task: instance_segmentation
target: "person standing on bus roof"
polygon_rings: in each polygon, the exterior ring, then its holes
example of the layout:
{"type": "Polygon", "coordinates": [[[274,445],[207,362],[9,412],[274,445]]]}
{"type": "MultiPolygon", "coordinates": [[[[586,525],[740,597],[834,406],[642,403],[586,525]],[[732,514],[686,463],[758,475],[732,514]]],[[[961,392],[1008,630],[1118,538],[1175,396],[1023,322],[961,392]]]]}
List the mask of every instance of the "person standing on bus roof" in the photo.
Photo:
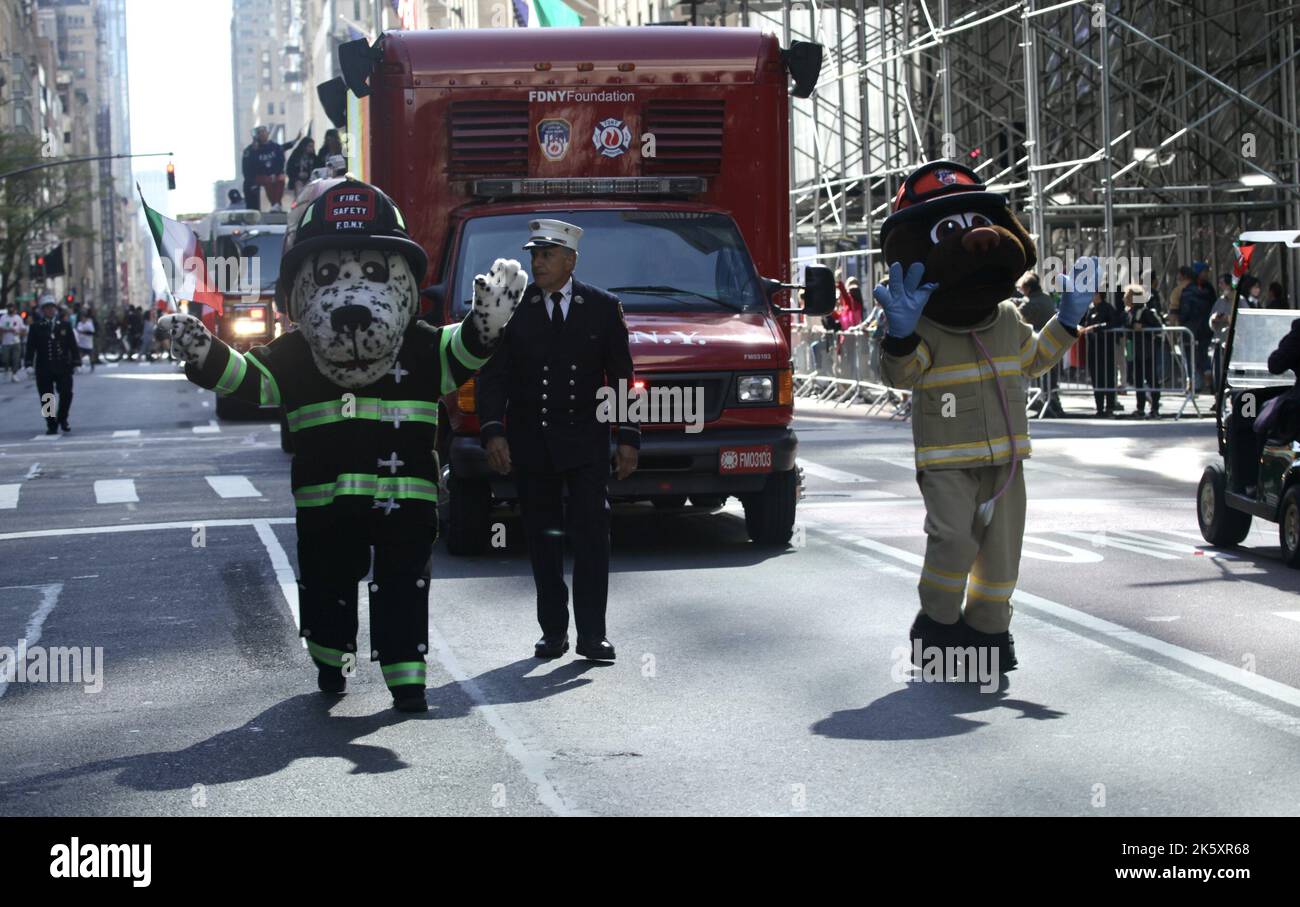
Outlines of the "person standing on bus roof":
{"type": "MultiPolygon", "coordinates": [[[[481,371],[477,384],[477,406],[481,421],[481,440],[492,468],[503,475],[514,469],[537,595],[537,612],[542,634],[533,651],[538,658],[558,658],[568,651],[569,591],[564,581],[564,488],[568,487],[568,527],[574,550],[573,597],[577,655],[596,660],[614,661],[616,652],[606,637],[610,521],[607,488],[610,470],[610,424],[599,417],[597,404],[602,387],[634,382],[628,330],[618,298],[573,278],[582,228],[558,220],[540,219],[529,222],[531,236],[523,248],[531,253],[533,277],[495,355],[481,371]]],[[[640,444],[639,426],[624,422],[617,426],[616,475],[621,481],[636,469],[640,444]]]]}

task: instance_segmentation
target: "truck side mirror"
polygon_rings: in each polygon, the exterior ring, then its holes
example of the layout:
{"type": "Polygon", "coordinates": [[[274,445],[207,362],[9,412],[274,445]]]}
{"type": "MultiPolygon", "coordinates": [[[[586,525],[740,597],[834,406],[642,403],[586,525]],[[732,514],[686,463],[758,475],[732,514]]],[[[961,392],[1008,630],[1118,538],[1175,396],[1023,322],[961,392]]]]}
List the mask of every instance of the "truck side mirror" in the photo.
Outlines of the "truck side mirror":
{"type": "Polygon", "coordinates": [[[788,49],[781,49],[781,57],[794,84],[791,94],[796,98],[805,99],[811,97],[817,83],[822,65],[824,49],[821,44],[794,40],[788,49]]]}
{"type": "Polygon", "coordinates": [[[833,273],[829,268],[823,265],[806,265],[805,270],[805,283],[802,288],[795,284],[785,284],[767,278],[763,281],[770,296],[783,289],[804,289],[804,305],[798,308],[774,307],[778,312],[785,314],[801,314],[807,316],[819,316],[830,314],[834,309],[839,299],[833,273]]]}
{"type": "Polygon", "coordinates": [[[369,43],[364,37],[338,45],[337,51],[339,66],[346,85],[359,99],[370,94],[371,87],[366,83],[374,68],[375,58],[369,43]]]}
{"type": "Polygon", "coordinates": [[[317,95],[328,118],[335,127],[341,129],[346,127],[347,86],[341,75],[317,85],[317,95]]]}

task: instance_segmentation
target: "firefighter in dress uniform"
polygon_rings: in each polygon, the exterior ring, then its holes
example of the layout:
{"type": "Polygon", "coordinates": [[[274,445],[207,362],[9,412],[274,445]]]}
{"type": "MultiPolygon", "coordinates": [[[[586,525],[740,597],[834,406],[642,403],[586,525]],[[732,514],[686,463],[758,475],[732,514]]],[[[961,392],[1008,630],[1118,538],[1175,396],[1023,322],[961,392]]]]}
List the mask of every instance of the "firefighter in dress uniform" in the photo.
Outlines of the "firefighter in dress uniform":
{"type": "MultiPolygon", "coordinates": [[[[438,329],[417,321],[418,281],[425,274],[426,254],[407,234],[399,209],[377,188],[349,179],[323,191],[305,210],[286,239],[276,296],[300,328],[242,354],[207,334],[210,348],[199,365],[191,356],[185,372],[192,382],[251,403],[281,405],[294,436],[291,483],[296,506],[301,628],[323,692],[342,693],[356,657],[358,585],[370,570],[371,661],[378,661],[398,711],[424,711],[431,548],[436,535],[438,478],[434,447],[440,397],[455,390],[486,362],[501,326],[523,291],[524,279],[515,262],[498,262],[489,278],[477,277],[475,307],[463,322],[438,329]],[[498,313],[489,319],[479,297],[498,313]]],[[[186,352],[204,344],[180,332],[203,329],[194,319],[167,326],[186,352]]]]}
{"type": "Polygon", "coordinates": [[[36,384],[47,426],[46,435],[57,435],[60,427],[66,432],[70,431],[68,419],[73,395],[73,374],[80,364],[80,353],[71,324],[59,316],[59,307],[51,295],[41,300],[40,310],[42,318],[34,323],[30,329],[25,356],[25,364],[28,370],[34,372],[36,384]],[[53,399],[57,391],[57,410],[52,410],[53,399]]]}
{"type": "MultiPolygon", "coordinates": [[[[605,385],[617,390],[621,379],[630,392],[633,376],[628,330],[618,298],[573,278],[582,228],[561,221],[541,218],[528,223],[532,235],[523,247],[531,253],[533,279],[494,356],[477,379],[477,405],[481,420],[481,439],[491,467],[504,475],[514,470],[537,596],[537,612],[542,634],[533,651],[539,658],[556,658],[568,651],[569,591],[564,581],[564,538],[566,526],[574,550],[573,603],[577,655],[596,660],[614,660],[616,652],[606,637],[610,523],[607,487],[610,471],[611,424],[598,411],[598,393],[605,385]],[[567,520],[561,493],[568,488],[567,520]]],[[[628,423],[617,425],[616,476],[623,480],[636,469],[640,441],[640,428],[628,423]]]]}

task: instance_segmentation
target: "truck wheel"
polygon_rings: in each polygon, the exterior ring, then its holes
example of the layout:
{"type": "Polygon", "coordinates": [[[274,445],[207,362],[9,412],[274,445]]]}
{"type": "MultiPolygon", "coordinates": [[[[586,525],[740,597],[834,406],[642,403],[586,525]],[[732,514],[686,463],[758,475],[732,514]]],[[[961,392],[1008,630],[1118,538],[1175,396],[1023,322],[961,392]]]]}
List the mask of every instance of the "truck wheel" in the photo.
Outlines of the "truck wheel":
{"type": "Polygon", "coordinates": [[[788,543],[793,531],[798,490],[798,477],[795,469],[784,472],[770,474],[762,491],[756,494],[742,496],[741,501],[744,509],[746,528],[750,538],[754,543],[765,546],[784,546],[788,543]]]}
{"type": "Polygon", "coordinates": [[[1199,485],[1197,495],[1197,509],[1198,521],[1202,535],[1211,544],[1217,547],[1233,547],[1242,542],[1249,532],[1252,518],[1250,514],[1229,508],[1224,500],[1225,474],[1221,467],[1212,465],[1206,467],[1199,485]]]}
{"type": "Polygon", "coordinates": [[[450,554],[458,556],[475,556],[484,553],[488,547],[490,527],[491,489],[488,481],[459,479],[453,474],[448,480],[449,512],[447,539],[447,549],[450,554]]]}
{"type": "Polygon", "coordinates": [[[727,495],[690,495],[690,502],[693,507],[704,509],[715,509],[720,508],[725,505],[727,499],[727,495]]]}
{"type": "Polygon", "coordinates": [[[279,412],[280,430],[280,446],[282,451],[288,453],[292,453],[293,449],[293,437],[288,425],[286,412],[282,408],[279,412]]]}
{"type": "Polygon", "coordinates": [[[1291,567],[1300,567],[1300,485],[1293,485],[1284,493],[1279,514],[1279,538],[1284,562],[1291,567]]]}
{"type": "Polygon", "coordinates": [[[686,505],[687,499],[687,495],[672,495],[670,496],[659,496],[651,498],[652,503],[655,509],[660,510],[673,510],[682,508],[686,505]]]}

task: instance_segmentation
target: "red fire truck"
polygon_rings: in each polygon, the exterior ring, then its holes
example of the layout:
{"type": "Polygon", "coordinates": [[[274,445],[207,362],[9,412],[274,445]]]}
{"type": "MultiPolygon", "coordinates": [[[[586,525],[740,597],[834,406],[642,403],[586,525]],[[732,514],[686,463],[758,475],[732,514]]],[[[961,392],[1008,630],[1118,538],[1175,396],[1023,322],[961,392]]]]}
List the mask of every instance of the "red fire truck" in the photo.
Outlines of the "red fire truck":
{"type": "MultiPolygon", "coordinates": [[[[790,252],[788,119],[792,77],[796,96],[808,96],[820,70],[821,47],[807,43],[782,50],[775,37],[750,28],[647,28],[390,31],[371,48],[362,41],[341,47],[340,60],[350,91],[348,117],[353,168],[388,192],[404,211],[411,233],[430,253],[429,317],[443,324],[463,318],[472,297],[473,278],[499,257],[520,257],[529,219],[553,216],[584,228],[577,273],[581,280],[617,293],[626,312],[639,387],[703,392],[703,415],[691,424],[644,424],[639,469],[625,481],[611,481],[611,498],[718,508],[732,495],[742,503],[749,535],[758,543],[784,545],[791,536],[799,490],[793,417],[790,323],[788,304],[790,252]]],[[[478,442],[472,383],[445,399],[439,455],[449,478],[449,551],[468,555],[488,546],[491,507],[513,496],[512,483],[490,472],[478,442]]],[[[834,306],[833,278],[825,267],[807,268],[804,315],[823,315],[834,306]]]]}

